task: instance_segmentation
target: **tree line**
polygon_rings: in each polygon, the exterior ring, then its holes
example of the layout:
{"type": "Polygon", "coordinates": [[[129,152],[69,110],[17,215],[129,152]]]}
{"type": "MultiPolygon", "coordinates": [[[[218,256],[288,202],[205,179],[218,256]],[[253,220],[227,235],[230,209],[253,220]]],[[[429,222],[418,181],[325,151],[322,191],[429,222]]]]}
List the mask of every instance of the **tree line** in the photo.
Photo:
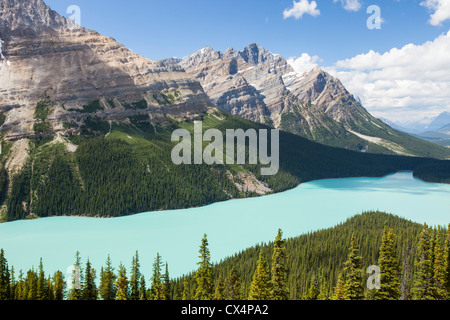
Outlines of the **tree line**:
{"type": "MultiPolygon", "coordinates": [[[[221,264],[213,265],[206,234],[202,239],[199,251],[198,269],[195,273],[176,279],[170,279],[168,266],[159,254],[155,257],[151,275],[147,283],[140,267],[138,251],[132,258],[131,267],[128,272],[121,262],[116,272],[109,255],[96,280],[97,274],[89,260],[82,266],[80,254],[76,253],[72,276],[66,281],[62,272],[58,271],[51,276],[45,274],[42,259],[37,270],[31,269],[25,275],[21,270],[17,276],[13,267],[9,267],[4,251],[0,249],[0,300],[196,300],[285,300],[292,299],[290,293],[294,289],[289,279],[291,261],[300,258],[288,255],[281,229],[271,245],[271,258],[266,260],[264,252],[260,249],[249,286],[244,286],[245,276],[239,273],[237,266],[233,265],[227,274],[220,268],[221,264]]],[[[420,232],[412,265],[403,264],[399,261],[397,236],[386,221],[381,236],[376,265],[378,271],[372,279],[365,276],[366,271],[363,267],[360,245],[356,236],[352,234],[344,263],[337,267],[339,271],[336,279],[313,275],[301,296],[296,299],[311,300],[397,300],[401,299],[424,300],[444,300],[450,298],[450,224],[447,230],[439,227],[433,228],[423,224],[420,232]],[[409,275],[412,279],[410,294],[405,293],[409,275]],[[373,290],[366,289],[370,283],[374,284],[373,290]]]]}

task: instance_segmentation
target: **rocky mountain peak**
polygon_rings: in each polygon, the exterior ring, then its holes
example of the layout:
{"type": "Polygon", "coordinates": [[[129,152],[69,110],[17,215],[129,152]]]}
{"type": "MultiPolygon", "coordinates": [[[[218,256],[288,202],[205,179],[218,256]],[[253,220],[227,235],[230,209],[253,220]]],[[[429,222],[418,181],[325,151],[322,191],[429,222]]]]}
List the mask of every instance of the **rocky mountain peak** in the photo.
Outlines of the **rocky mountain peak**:
{"type": "Polygon", "coordinates": [[[258,65],[266,62],[274,58],[273,54],[269,51],[255,43],[252,43],[239,52],[241,56],[246,62],[251,64],[254,65],[258,65]]]}
{"type": "MultiPolygon", "coordinates": [[[[152,113],[152,117],[159,120],[161,114],[167,114],[175,118],[194,117],[213,106],[200,85],[177,64],[177,59],[157,62],[148,59],[129,50],[110,37],[106,37],[86,28],[72,28],[71,20],[63,17],[54,11],[41,0],[0,0],[0,111],[6,118],[0,130],[7,131],[6,139],[17,139],[21,137],[31,137],[38,133],[33,126],[39,119],[34,118],[37,105],[48,104],[48,132],[63,130],[62,123],[76,121],[78,128],[83,125],[84,118],[95,115],[107,120],[126,121],[127,117],[140,112],[152,113]],[[84,108],[92,103],[97,106],[86,113],[84,108]]],[[[213,51],[210,47],[203,50],[213,55],[213,51]]]]}
{"type": "Polygon", "coordinates": [[[0,31],[3,37],[8,36],[9,31],[14,35],[20,35],[32,33],[38,33],[44,31],[65,28],[74,22],[63,17],[53,10],[41,0],[0,0],[0,31]]]}
{"type": "Polygon", "coordinates": [[[223,57],[226,59],[230,59],[238,57],[239,55],[238,51],[232,47],[228,47],[228,49],[224,52],[223,57]]]}
{"type": "Polygon", "coordinates": [[[184,58],[180,64],[180,65],[184,67],[191,66],[197,66],[202,64],[206,64],[212,62],[212,61],[220,59],[222,56],[220,52],[214,51],[214,49],[209,46],[206,46],[198,51],[184,58]]]}

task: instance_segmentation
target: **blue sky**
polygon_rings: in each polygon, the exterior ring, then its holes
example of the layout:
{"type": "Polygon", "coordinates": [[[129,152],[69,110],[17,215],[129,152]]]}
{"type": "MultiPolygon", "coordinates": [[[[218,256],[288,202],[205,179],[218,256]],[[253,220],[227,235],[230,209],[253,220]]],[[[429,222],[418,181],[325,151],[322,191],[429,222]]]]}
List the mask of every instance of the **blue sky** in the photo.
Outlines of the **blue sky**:
{"type": "Polygon", "coordinates": [[[361,1],[362,7],[358,12],[346,11],[340,2],[330,0],[317,0],[317,6],[320,11],[320,16],[304,15],[301,19],[283,18],[283,11],[293,6],[292,0],[229,0],[225,1],[209,0],[173,0],[169,1],[155,0],[93,0],[45,0],[49,5],[61,14],[69,16],[66,12],[67,7],[74,4],[81,8],[82,25],[114,38],[121,43],[138,53],[155,60],[173,56],[183,57],[207,45],[222,51],[233,45],[238,50],[255,41],[273,52],[281,54],[286,57],[297,56],[304,52],[321,57],[325,65],[371,50],[386,51],[393,47],[400,47],[408,43],[419,43],[436,38],[439,34],[449,29],[449,22],[437,27],[427,23],[430,14],[426,8],[419,4],[423,1],[405,0],[361,1]],[[366,22],[370,15],[366,13],[367,6],[377,4],[381,9],[382,18],[385,22],[380,30],[369,30],[366,26],[366,22]]]}
{"type": "Polygon", "coordinates": [[[450,40],[450,0],[295,0],[229,0],[225,1],[209,0],[126,0],[43,0],[62,15],[71,16],[66,12],[69,5],[78,5],[81,10],[81,25],[112,37],[135,52],[153,60],[174,57],[182,58],[208,45],[217,50],[224,51],[230,46],[240,50],[254,41],[274,53],[280,54],[287,58],[298,72],[303,72],[314,65],[319,65],[332,74],[340,78],[349,91],[362,100],[364,106],[375,115],[399,122],[418,121],[434,117],[444,111],[450,111],[450,75],[450,60],[449,56],[450,40]],[[366,13],[370,5],[377,5],[381,10],[381,30],[368,30],[366,23],[371,14],[366,13]],[[429,66],[421,61],[423,57],[428,57],[429,66]],[[290,16],[284,12],[298,13],[290,16]],[[435,57],[435,52],[441,53],[435,57]]]}

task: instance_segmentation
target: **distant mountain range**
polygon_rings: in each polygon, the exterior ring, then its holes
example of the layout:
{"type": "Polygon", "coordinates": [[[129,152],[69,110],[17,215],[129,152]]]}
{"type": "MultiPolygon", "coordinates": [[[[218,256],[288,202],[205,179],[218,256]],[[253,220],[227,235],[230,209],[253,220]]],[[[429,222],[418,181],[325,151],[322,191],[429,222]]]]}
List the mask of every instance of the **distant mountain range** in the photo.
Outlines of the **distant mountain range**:
{"type": "Polygon", "coordinates": [[[182,59],[169,59],[161,62],[181,66],[201,84],[212,103],[222,110],[246,119],[263,123],[297,134],[316,142],[361,152],[381,153],[446,158],[450,156],[450,151],[394,129],[371,115],[352,94],[347,91],[340,81],[318,67],[302,74],[297,73],[281,55],[274,54],[254,42],[240,51],[230,48],[223,53],[206,47],[182,59]]]}
{"type": "Polygon", "coordinates": [[[443,112],[435,118],[428,121],[416,122],[403,125],[398,124],[385,119],[383,119],[384,122],[389,124],[392,127],[398,130],[408,133],[442,146],[450,146],[450,112],[443,112]]]}

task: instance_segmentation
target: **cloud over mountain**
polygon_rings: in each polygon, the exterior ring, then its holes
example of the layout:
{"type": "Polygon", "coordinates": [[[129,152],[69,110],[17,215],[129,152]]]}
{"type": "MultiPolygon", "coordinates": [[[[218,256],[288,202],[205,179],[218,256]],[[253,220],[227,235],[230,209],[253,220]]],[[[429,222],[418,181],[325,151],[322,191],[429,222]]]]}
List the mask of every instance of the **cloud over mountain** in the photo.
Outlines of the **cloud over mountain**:
{"type": "Polygon", "coordinates": [[[365,107],[369,109],[374,115],[388,118],[394,120],[403,120],[407,118],[411,120],[417,120],[426,116],[435,116],[446,110],[450,110],[450,55],[450,31],[433,40],[419,45],[409,44],[399,49],[395,47],[383,54],[372,50],[364,54],[358,55],[352,58],[339,61],[333,66],[325,69],[332,74],[340,78],[350,92],[360,97],[365,107]]]}

